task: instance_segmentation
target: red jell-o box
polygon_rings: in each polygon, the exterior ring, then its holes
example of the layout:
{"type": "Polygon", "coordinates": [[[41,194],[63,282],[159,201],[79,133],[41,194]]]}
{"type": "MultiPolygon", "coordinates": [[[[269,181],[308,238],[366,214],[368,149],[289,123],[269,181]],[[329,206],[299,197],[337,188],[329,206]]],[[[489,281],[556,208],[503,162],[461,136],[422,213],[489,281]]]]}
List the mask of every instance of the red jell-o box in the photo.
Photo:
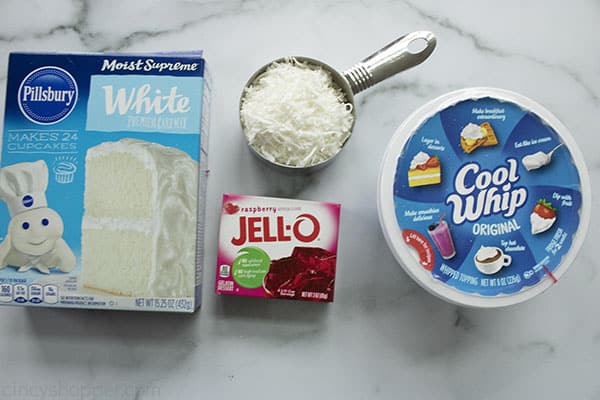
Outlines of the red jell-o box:
{"type": "Polygon", "coordinates": [[[215,293],[270,298],[278,298],[322,302],[332,302],[334,298],[334,289],[339,230],[340,204],[287,199],[240,195],[224,194],[222,203],[215,293]]]}

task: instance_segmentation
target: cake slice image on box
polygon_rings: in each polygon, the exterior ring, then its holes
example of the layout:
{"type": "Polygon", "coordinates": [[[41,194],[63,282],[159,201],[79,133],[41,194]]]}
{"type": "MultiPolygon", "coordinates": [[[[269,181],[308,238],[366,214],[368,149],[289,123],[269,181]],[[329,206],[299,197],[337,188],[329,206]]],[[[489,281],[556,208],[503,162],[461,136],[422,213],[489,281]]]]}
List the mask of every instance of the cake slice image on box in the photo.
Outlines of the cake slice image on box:
{"type": "Polygon", "coordinates": [[[408,173],[408,182],[410,187],[415,187],[420,186],[437,184],[441,183],[441,166],[438,156],[432,156],[422,151],[421,151],[415,155],[411,161],[408,173]]]}
{"type": "Polygon", "coordinates": [[[84,213],[82,225],[82,281],[85,288],[121,296],[140,297],[190,297],[194,295],[196,265],[198,165],[186,152],[154,143],[131,139],[123,139],[116,142],[105,142],[88,149],[85,160],[85,174],[84,213]]]}
{"type": "Polygon", "coordinates": [[[469,154],[479,147],[488,147],[497,145],[499,143],[495,133],[490,123],[488,122],[484,122],[479,125],[472,123],[467,124],[462,130],[460,134],[460,144],[463,150],[468,154],[469,154]]]}

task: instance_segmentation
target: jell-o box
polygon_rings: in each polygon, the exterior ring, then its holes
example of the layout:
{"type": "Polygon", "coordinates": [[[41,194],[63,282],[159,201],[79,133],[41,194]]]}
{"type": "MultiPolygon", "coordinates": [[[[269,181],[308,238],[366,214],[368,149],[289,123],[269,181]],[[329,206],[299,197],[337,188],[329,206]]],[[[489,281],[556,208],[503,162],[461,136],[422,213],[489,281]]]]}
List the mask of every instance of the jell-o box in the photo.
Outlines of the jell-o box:
{"type": "Polygon", "coordinates": [[[257,297],[289,299],[322,302],[333,302],[334,292],[339,230],[340,204],[320,202],[229,194],[225,194],[222,201],[215,293],[257,297]]]}

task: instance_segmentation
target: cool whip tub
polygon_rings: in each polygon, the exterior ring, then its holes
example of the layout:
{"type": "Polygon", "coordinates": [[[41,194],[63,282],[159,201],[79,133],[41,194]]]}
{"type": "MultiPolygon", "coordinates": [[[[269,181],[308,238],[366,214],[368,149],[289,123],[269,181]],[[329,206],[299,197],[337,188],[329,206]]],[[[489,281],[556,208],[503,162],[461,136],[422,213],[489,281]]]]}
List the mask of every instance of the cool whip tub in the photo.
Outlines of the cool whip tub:
{"type": "Polygon", "coordinates": [[[589,177],[580,151],[566,127],[541,105],[519,94],[495,88],[470,88],[449,93],[430,102],[411,115],[397,130],[388,147],[382,163],[378,191],[379,218],[385,237],[396,259],[421,286],[445,300],[461,305],[479,307],[498,307],[522,302],[546,290],[561,277],[572,263],[584,239],[589,223],[591,198],[589,177]]]}

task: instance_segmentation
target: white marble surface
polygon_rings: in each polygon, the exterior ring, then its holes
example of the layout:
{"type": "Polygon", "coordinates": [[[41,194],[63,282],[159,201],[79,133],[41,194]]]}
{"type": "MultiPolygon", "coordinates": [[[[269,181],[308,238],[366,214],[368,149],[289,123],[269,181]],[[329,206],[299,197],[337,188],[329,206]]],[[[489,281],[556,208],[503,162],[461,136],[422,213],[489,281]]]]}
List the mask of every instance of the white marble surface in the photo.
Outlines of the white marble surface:
{"type": "MultiPolygon", "coordinates": [[[[524,304],[494,311],[461,309],[438,300],[417,286],[394,260],[383,239],[376,214],[376,178],[386,144],[401,121],[423,103],[453,89],[479,85],[495,86],[517,91],[545,105],[571,129],[583,151],[594,187],[600,187],[600,145],[597,133],[600,113],[600,3],[596,1],[495,2],[483,1],[190,1],[1,1],[0,7],[0,99],[4,98],[7,56],[13,50],[84,51],[205,49],[214,84],[204,292],[202,310],[194,316],[117,312],[6,308],[0,309],[0,399],[93,399],[272,398],[301,399],[314,398],[503,399],[507,398],[600,399],[600,333],[598,257],[593,243],[600,237],[598,213],[593,211],[588,237],[572,268],[552,290],[524,304]],[[317,174],[301,178],[284,177],[259,165],[245,147],[238,124],[237,106],[240,90],[252,71],[268,61],[284,55],[304,54],[343,69],[402,33],[420,29],[432,30],[438,37],[438,48],[424,65],[388,80],[357,98],[358,118],[353,137],[334,164],[317,174]],[[213,287],[219,202],[222,192],[285,196],[343,202],[341,245],[335,303],[329,305],[271,301],[215,296],[213,287]]],[[[595,189],[594,208],[600,205],[595,189]]]]}

